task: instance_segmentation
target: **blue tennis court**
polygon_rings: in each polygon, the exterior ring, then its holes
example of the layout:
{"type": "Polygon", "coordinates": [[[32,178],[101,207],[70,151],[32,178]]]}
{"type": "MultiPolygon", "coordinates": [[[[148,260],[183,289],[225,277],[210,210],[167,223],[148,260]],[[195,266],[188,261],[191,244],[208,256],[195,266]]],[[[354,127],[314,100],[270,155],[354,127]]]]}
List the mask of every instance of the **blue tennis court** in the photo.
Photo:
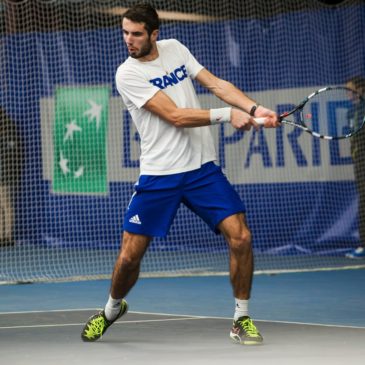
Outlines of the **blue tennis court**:
{"type": "Polygon", "coordinates": [[[56,283],[43,283],[0,286],[0,334],[2,359],[8,363],[16,364],[45,364],[50,361],[60,365],[84,363],[96,364],[105,361],[127,361],[131,364],[142,364],[148,361],[157,364],[177,363],[202,364],[235,364],[240,357],[244,361],[255,361],[260,364],[280,363],[285,364],[303,364],[309,361],[313,364],[327,364],[358,363],[365,355],[365,332],[364,291],[360,290],[364,279],[364,270],[341,270],[335,271],[297,273],[273,275],[256,275],[254,279],[253,297],[251,301],[251,313],[264,337],[264,344],[256,347],[240,346],[231,342],[228,335],[232,321],[233,303],[228,277],[222,276],[166,278],[142,278],[128,298],[130,312],[110,328],[100,341],[89,344],[81,342],[80,333],[87,318],[104,305],[108,291],[109,280],[56,283]],[[22,345],[19,351],[19,340],[22,345]]]}

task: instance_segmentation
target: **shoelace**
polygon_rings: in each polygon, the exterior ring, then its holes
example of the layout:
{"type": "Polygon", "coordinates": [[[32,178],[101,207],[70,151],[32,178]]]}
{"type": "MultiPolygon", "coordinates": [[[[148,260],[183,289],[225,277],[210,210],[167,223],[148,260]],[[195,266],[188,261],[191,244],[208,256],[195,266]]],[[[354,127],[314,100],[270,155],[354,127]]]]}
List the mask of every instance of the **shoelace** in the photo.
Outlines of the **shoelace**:
{"type": "Polygon", "coordinates": [[[105,326],[105,322],[103,318],[101,317],[94,320],[89,324],[88,333],[89,334],[94,335],[101,334],[105,326]]]}
{"type": "Polygon", "coordinates": [[[257,329],[250,318],[248,318],[242,321],[237,321],[237,322],[246,332],[249,336],[258,337],[259,335],[257,329]]]}

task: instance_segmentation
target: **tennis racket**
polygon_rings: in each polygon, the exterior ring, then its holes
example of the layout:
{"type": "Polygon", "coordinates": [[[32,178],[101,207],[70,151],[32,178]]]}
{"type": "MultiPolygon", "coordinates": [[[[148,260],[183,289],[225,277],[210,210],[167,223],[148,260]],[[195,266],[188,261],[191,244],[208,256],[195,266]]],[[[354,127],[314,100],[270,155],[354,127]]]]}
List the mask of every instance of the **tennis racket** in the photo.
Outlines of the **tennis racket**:
{"type": "MultiPolygon", "coordinates": [[[[279,121],[285,124],[300,128],[315,137],[331,140],[349,138],[359,132],[365,123],[365,100],[360,94],[353,90],[345,87],[325,87],[314,92],[307,97],[290,111],[284,113],[279,116],[279,121]]],[[[266,118],[255,118],[256,123],[263,125],[266,118]]]]}

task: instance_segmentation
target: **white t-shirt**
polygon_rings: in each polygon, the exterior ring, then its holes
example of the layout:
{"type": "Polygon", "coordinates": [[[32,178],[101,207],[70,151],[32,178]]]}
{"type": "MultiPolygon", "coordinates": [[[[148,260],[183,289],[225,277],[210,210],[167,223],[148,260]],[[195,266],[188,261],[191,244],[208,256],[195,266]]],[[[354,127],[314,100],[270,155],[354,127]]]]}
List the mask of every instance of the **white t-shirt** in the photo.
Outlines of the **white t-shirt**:
{"type": "Polygon", "coordinates": [[[192,81],[203,68],[197,61],[187,48],[175,39],[157,41],[159,57],[153,61],[143,62],[130,57],[119,67],[116,73],[116,86],[135,124],[141,139],[140,171],[142,175],[165,175],[189,171],[200,168],[203,163],[216,160],[216,154],[212,136],[209,126],[190,128],[177,128],[144,108],[145,103],[153,97],[160,90],[168,95],[178,107],[201,109],[192,81]]]}

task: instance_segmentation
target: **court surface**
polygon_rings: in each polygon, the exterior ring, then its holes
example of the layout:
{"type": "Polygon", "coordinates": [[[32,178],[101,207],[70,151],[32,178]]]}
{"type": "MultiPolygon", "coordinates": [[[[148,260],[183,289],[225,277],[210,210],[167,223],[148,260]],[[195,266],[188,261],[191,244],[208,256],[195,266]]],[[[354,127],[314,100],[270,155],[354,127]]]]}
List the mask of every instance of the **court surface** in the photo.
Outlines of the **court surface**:
{"type": "Polygon", "coordinates": [[[228,364],[246,363],[265,364],[352,364],[363,363],[365,356],[365,310],[364,291],[357,290],[364,281],[364,270],[351,270],[320,273],[289,274],[273,276],[257,276],[254,281],[255,293],[252,303],[252,312],[256,324],[264,337],[264,344],[259,346],[243,346],[235,344],[229,339],[232,311],[229,281],[224,277],[212,277],[141,279],[133,292],[128,298],[131,310],[127,315],[110,327],[102,339],[94,343],[81,342],[80,333],[88,317],[104,304],[110,282],[104,281],[0,286],[0,356],[2,364],[20,365],[113,364],[228,364]],[[176,313],[167,314],[170,310],[176,313]]]}
{"type": "Polygon", "coordinates": [[[94,311],[58,311],[45,313],[1,314],[0,342],[2,364],[24,364],[33,365],[54,364],[99,364],[104,363],[149,364],[232,364],[253,362],[257,364],[272,364],[276,360],[281,364],[356,364],[365,358],[365,329],[286,323],[256,322],[265,337],[265,344],[258,346],[242,346],[229,342],[228,333],[232,319],[136,313],[130,313],[111,327],[100,341],[93,343],[83,343],[80,339],[80,333],[86,317],[92,315],[94,311]]]}

